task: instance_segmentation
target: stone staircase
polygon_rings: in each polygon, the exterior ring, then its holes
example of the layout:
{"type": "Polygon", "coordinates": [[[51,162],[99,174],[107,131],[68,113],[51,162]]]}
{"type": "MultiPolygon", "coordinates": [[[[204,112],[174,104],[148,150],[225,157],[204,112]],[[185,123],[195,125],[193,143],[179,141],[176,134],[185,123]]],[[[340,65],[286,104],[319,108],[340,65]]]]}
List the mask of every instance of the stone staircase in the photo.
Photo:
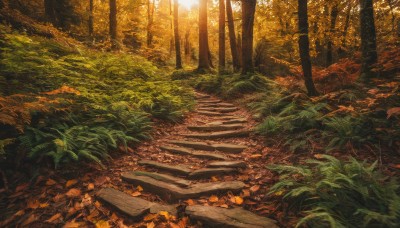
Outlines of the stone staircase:
{"type": "MultiPolygon", "coordinates": [[[[111,188],[104,188],[97,193],[97,197],[108,205],[127,215],[134,220],[140,221],[147,213],[157,213],[161,211],[166,211],[173,215],[178,216],[177,209],[181,201],[189,199],[196,199],[204,196],[208,197],[213,194],[238,193],[245,187],[245,183],[236,180],[226,181],[209,181],[213,177],[239,174],[247,166],[244,161],[232,159],[232,155],[240,155],[247,147],[243,145],[237,145],[233,143],[217,142],[209,140],[221,140],[244,137],[248,137],[252,129],[245,129],[246,118],[237,114],[239,109],[231,104],[223,102],[208,95],[197,94],[198,104],[196,114],[203,116],[208,122],[201,125],[188,125],[187,128],[191,133],[171,135],[172,139],[167,141],[158,148],[168,153],[184,156],[188,156],[203,160],[205,164],[202,168],[193,168],[187,165],[179,164],[171,164],[150,160],[141,160],[137,163],[146,171],[129,171],[122,174],[122,180],[136,186],[140,185],[145,191],[157,195],[170,205],[163,205],[142,199],[111,188]]],[[[184,214],[188,215],[191,220],[201,222],[204,227],[244,227],[248,228],[255,227],[278,227],[275,221],[258,215],[241,208],[226,209],[218,207],[196,205],[184,207],[184,214]]]]}

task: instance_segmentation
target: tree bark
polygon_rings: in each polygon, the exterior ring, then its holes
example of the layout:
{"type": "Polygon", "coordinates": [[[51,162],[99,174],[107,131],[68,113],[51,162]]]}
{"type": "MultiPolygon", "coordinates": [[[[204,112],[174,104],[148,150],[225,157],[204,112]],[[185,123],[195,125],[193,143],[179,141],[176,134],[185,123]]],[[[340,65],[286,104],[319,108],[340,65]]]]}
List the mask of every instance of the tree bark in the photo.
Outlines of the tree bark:
{"type": "Polygon", "coordinates": [[[232,8],[231,4],[231,0],[226,0],[226,9],[228,25],[229,36],[231,53],[232,56],[233,68],[235,72],[238,72],[240,69],[239,57],[238,52],[234,24],[232,8]]]}
{"type": "Polygon", "coordinates": [[[200,0],[199,11],[199,56],[198,69],[201,70],[205,70],[210,69],[209,48],[208,41],[207,14],[207,0],[200,0]]]}
{"type": "Polygon", "coordinates": [[[225,69],[225,61],[226,63],[225,56],[225,0],[219,0],[219,71],[220,73],[224,71],[225,69]]]}
{"type": "Polygon", "coordinates": [[[299,38],[298,42],[301,61],[305,83],[306,88],[309,96],[314,96],[319,95],[315,87],[312,77],[312,67],[310,57],[309,41],[308,32],[308,17],[307,0],[298,0],[298,16],[299,38]]]}
{"type": "Polygon", "coordinates": [[[237,45],[236,49],[237,48],[238,56],[239,70],[242,66],[242,62],[243,64],[242,57],[242,37],[240,33],[238,31],[237,38],[237,45]]]}
{"type": "Polygon", "coordinates": [[[45,12],[46,21],[54,25],[56,24],[56,20],[55,5],[56,4],[55,0],[44,0],[44,4],[45,12]]]}
{"type": "Polygon", "coordinates": [[[330,15],[330,22],[329,35],[327,45],[327,53],[326,60],[327,66],[328,66],[332,65],[333,61],[333,39],[335,31],[337,17],[339,12],[338,7],[338,5],[334,5],[331,10],[330,15]]]}
{"type": "Polygon", "coordinates": [[[94,29],[94,20],[93,16],[94,6],[94,0],[89,0],[89,14],[88,27],[89,37],[93,37],[94,29]]]}
{"type": "Polygon", "coordinates": [[[373,0],[360,0],[360,20],[361,40],[362,62],[360,79],[366,81],[375,76],[375,74],[371,71],[372,65],[376,63],[378,58],[376,48],[376,32],[375,28],[374,17],[373,0]]]}
{"type": "Polygon", "coordinates": [[[248,73],[253,73],[254,69],[252,57],[253,51],[253,37],[254,21],[254,17],[256,6],[256,0],[242,0],[242,70],[241,74],[244,75],[248,73]]]}
{"type": "Polygon", "coordinates": [[[153,20],[154,12],[154,3],[155,2],[151,3],[151,0],[147,0],[147,18],[148,22],[147,27],[147,47],[151,47],[152,46],[153,36],[152,30],[154,19],[153,20]]]}
{"type": "Polygon", "coordinates": [[[179,10],[179,5],[178,0],[174,0],[174,33],[175,43],[176,61],[176,69],[182,69],[182,63],[180,45],[179,26],[178,15],[179,17],[178,8],[179,10]]]}
{"type": "Polygon", "coordinates": [[[109,31],[112,47],[112,49],[117,49],[117,5],[116,0],[109,0],[110,11],[109,16],[109,31]]]}

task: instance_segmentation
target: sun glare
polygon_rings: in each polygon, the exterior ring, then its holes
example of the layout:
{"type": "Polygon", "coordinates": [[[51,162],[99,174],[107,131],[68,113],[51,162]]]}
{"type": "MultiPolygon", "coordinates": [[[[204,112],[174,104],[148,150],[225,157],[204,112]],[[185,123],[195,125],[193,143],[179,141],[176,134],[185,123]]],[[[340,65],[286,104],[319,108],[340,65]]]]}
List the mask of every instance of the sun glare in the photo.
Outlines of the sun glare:
{"type": "Polygon", "coordinates": [[[179,4],[187,9],[191,9],[192,6],[198,4],[198,0],[179,0],[179,4]]]}

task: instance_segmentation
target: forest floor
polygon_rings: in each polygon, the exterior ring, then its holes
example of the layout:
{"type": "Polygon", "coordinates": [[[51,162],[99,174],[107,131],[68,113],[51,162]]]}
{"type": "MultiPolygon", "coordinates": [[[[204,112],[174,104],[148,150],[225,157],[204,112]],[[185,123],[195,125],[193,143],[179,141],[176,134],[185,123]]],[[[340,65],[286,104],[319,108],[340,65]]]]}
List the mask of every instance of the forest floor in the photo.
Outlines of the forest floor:
{"type": "MultiPolygon", "coordinates": [[[[96,166],[76,168],[66,168],[55,171],[42,169],[31,182],[20,183],[16,189],[8,194],[2,194],[1,205],[6,211],[1,211],[10,215],[8,220],[0,222],[0,226],[24,226],[35,227],[58,226],[63,224],[67,227],[93,226],[102,227],[202,227],[201,222],[191,221],[183,211],[186,206],[201,205],[222,208],[233,208],[242,207],[256,214],[276,220],[282,225],[288,226],[287,215],[283,216],[283,212],[277,210],[276,203],[266,200],[269,187],[275,182],[277,177],[264,166],[268,164],[292,162],[293,154],[282,153],[279,149],[265,146],[263,137],[254,135],[226,137],[209,140],[195,139],[185,139],[184,134],[193,134],[193,131],[188,130],[188,126],[201,126],[212,122],[216,125],[226,125],[215,123],[215,121],[228,120],[243,122],[243,129],[232,131],[237,132],[251,130],[256,124],[249,113],[242,107],[231,113],[224,113],[219,116],[208,116],[208,112],[201,114],[206,109],[211,109],[218,106],[217,98],[200,95],[205,101],[197,106],[195,111],[188,114],[183,122],[179,124],[156,123],[153,133],[153,139],[143,143],[137,148],[129,150],[129,154],[120,155],[109,162],[106,169],[100,169],[96,166]],[[241,153],[224,153],[215,151],[211,152],[223,156],[227,159],[245,163],[245,168],[233,169],[227,169],[221,173],[221,171],[206,173],[195,180],[190,180],[190,186],[197,183],[238,182],[244,182],[244,186],[232,190],[224,189],[209,194],[205,193],[193,198],[185,197],[177,201],[180,205],[174,204],[179,213],[162,211],[146,215],[138,222],[137,218],[133,219],[115,210],[97,196],[100,189],[107,188],[113,188],[128,194],[132,198],[139,198],[166,205],[169,197],[161,197],[145,186],[128,183],[121,178],[122,174],[131,171],[154,171],[158,168],[149,168],[139,164],[140,160],[149,160],[178,167],[184,165],[191,170],[197,170],[206,167],[212,159],[198,158],[193,156],[169,152],[159,147],[167,145],[170,140],[181,140],[232,144],[247,146],[241,153]]],[[[17,173],[11,182],[17,182],[23,180],[29,171],[25,173],[17,173]]],[[[237,107],[224,103],[229,108],[237,107]]],[[[212,135],[206,132],[205,137],[212,135]]]]}

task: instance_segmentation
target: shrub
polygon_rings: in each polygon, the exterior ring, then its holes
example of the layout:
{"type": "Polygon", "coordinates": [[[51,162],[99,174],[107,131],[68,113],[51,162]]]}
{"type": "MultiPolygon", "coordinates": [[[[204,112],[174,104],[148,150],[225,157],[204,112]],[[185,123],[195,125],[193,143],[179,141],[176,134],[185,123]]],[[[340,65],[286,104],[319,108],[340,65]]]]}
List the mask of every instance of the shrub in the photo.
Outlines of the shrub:
{"type": "Polygon", "coordinates": [[[400,227],[400,205],[399,186],[396,178],[389,178],[376,169],[377,162],[369,166],[366,162],[360,162],[352,158],[348,161],[342,161],[327,155],[321,155],[322,160],[308,160],[305,166],[271,165],[268,168],[279,173],[280,179],[270,190],[270,195],[279,195],[283,192],[282,200],[288,204],[294,211],[301,212],[304,217],[298,221],[297,227],[306,224],[311,227],[400,227]]]}

